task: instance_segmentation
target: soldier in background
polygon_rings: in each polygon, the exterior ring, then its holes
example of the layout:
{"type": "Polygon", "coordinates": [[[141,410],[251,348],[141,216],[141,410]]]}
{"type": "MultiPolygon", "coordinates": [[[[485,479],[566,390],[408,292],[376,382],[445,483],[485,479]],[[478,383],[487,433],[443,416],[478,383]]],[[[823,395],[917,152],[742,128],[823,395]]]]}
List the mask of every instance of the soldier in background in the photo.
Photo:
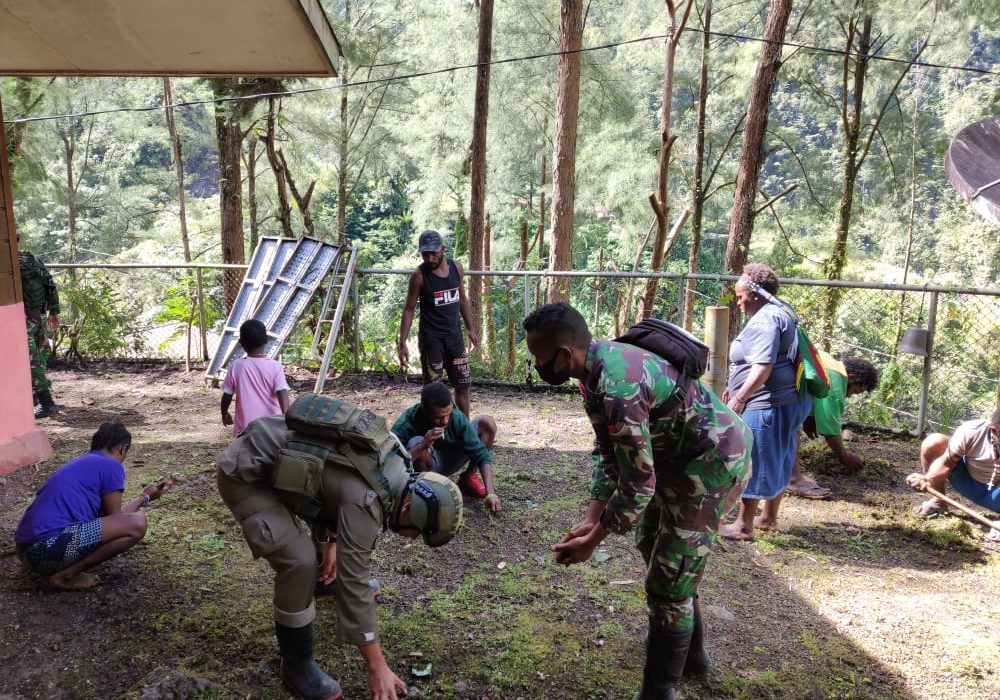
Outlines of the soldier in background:
{"type": "Polygon", "coordinates": [[[667,361],[638,347],[613,341],[593,340],[583,316],[566,302],[542,306],[525,319],[526,343],[541,379],[556,386],[571,378],[580,380],[586,410],[597,439],[589,505],[585,517],[551,548],[559,564],[586,562],[609,532],[623,534],[635,528],[637,545],[648,567],[645,585],[649,615],[649,630],[640,700],[674,700],[674,685],[685,675],[705,673],[708,663],[696,590],[721,519],[739,499],[749,475],[751,434],[739,417],[699,380],[692,379],[680,404],[663,412],[675,389],[679,372],[667,361]]]}
{"type": "Polygon", "coordinates": [[[33,397],[35,405],[33,414],[37,420],[58,414],[58,409],[50,393],[51,382],[46,376],[48,352],[45,317],[49,329],[54,332],[58,330],[60,308],[57,288],[49,272],[42,261],[30,252],[19,248],[19,262],[28,340],[33,397]]]}

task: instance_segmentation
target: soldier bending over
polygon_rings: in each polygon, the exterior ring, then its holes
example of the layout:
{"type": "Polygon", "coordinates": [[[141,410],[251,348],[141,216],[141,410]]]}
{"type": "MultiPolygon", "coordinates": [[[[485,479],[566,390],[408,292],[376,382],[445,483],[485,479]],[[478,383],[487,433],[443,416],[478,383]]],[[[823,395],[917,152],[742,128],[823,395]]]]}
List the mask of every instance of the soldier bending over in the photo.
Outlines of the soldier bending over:
{"type": "Polygon", "coordinates": [[[636,543],[647,564],[646,591],[650,622],[640,700],[673,700],[674,686],[683,674],[704,673],[708,665],[696,589],[721,520],[741,494],[750,470],[750,434],[739,417],[699,380],[691,380],[685,397],[672,411],[660,412],[674,392],[679,372],[668,362],[640,348],[611,341],[593,340],[583,315],[565,302],[542,306],[525,319],[526,341],[542,380],[557,386],[571,377],[580,380],[586,410],[597,436],[590,502],[584,519],[552,547],[558,563],[569,564],[586,561],[610,531],[623,534],[636,527],[636,543]]]}
{"type": "Polygon", "coordinates": [[[358,646],[367,668],[368,686],[372,700],[397,700],[397,688],[405,693],[406,686],[387,664],[379,642],[374,591],[370,588],[372,551],[382,526],[409,538],[421,536],[431,548],[448,543],[460,527],[463,510],[461,494],[454,482],[435,473],[412,474],[382,418],[342,401],[307,393],[293,403],[286,415],[258,418],[217,457],[219,493],[240,524],[254,558],[264,557],[275,572],[273,607],[283,681],[303,698],[329,700],[341,697],[341,686],[321,669],[313,657],[314,586],[317,580],[317,546],[321,547],[323,580],[338,579],[336,639],[358,646]],[[312,524],[316,539],[300,529],[293,513],[312,524]],[[319,424],[334,425],[340,439],[324,428],[315,429],[319,424]],[[367,441],[374,449],[361,448],[367,441]]]}

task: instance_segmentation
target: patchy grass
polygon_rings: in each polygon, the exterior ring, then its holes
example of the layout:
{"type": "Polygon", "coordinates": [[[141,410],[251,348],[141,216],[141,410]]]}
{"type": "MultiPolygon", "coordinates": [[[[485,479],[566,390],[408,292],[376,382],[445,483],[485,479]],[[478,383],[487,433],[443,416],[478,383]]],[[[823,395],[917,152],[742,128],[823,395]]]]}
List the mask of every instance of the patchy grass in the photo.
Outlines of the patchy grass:
{"type": "MultiPolygon", "coordinates": [[[[820,441],[803,443],[806,470],[836,492],[828,502],[785,499],[780,532],[762,533],[755,544],[718,543],[700,588],[713,667],[706,680],[681,683],[679,698],[762,699],[991,697],[1000,678],[995,602],[1000,594],[1000,548],[958,517],[921,521],[909,514],[918,497],[901,484],[917,446],[902,439],[860,436],[850,445],[866,462],[861,475],[847,476],[820,441]]],[[[226,429],[203,418],[216,415],[217,395],[169,365],[136,372],[112,364],[95,372],[57,372],[54,379],[65,413],[46,424],[57,454],[51,461],[13,474],[0,494],[0,534],[8,538],[35,488],[61,463],[81,452],[98,422],[121,415],[135,435],[126,493],[173,472],[187,479],[147,511],[149,530],[144,544],[97,569],[104,583],[86,594],[49,593],[9,556],[0,560],[0,661],[6,673],[1,692],[23,697],[133,698],[174,671],[217,683],[202,698],[287,698],[279,680],[271,617],[272,574],[266,563],[252,559],[234,519],[215,493],[213,456],[229,439],[226,429]]],[[[472,502],[465,527],[453,544],[435,551],[391,535],[381,537],[373,557],[374,573],[383,586],[379,610],[381,641],[390,666],[425,698],[513,700],[629,699],[639,685],[646,620],[643,563],[630,537],[610,536],[599,550],[608,558],[567,568],[556,564],[547,548],[583,515],[590,473],[590,429],[575,397],[475,389],[472,407],[497,417],[496,479],[505,510],[498,518],[472,502]],[[432,675],[418,678],[410,669],[431,662],[432,675]]],[[[316,657],[345,687],[345,699],[366,697],[364,667],[355,649],[337,644],[335,604],[317,601],[316,657]]],[[[391,416],[416,400],[416,387],[367,376],[336,383],[343,395],[391,416]]],[[[311,386],[311,378],[302,375],[298,388],[311,386]]]]}

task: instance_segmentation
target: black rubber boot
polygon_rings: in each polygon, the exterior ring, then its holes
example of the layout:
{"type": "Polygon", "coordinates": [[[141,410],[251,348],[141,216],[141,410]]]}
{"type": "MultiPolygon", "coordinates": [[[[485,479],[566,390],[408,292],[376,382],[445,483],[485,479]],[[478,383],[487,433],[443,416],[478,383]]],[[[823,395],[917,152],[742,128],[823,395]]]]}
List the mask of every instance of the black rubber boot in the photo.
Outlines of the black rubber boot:
{"type": "Polygon", "coordinates": [[[341,697],[342,691],[338,682],[325,673],[313,658],[313,647],[312,624],[297,628],[287,627],[275,622],[276,635],[281,653],[281,678],[295,693],[308,700],[335,700],[341,697]]]}
{"type": "Polygon", "coordinates": [[[698,597],[694,597],[694,623],[689,650],[683,672],[683,676],[695,676],[707,674],[709,665],[709,658],[704,645],[704,632],[701,611],[698,597]]]}
{"type": "Polygon", "coordinates": [[[34,416],[36,420],[48,417],[48,413],[40,403],[37,391],[33,395],[33,408],[34,416]]]}
{"type": "Polygon", "coordinates": [[[692,635],[692,630],[679,632],[658,626],[651,621],[647,638],[645,663],[642,686],[636,700],[674,700],[674,686],[681,677],[685,664],[692,635]]]}
{"type": "Polygon", "coordinates": [[[44,417],[58,415],[58,407],[56,406],[49,390],[45,389],[38,392],[38,400],[42,409],[47,413],[44,417]]]}

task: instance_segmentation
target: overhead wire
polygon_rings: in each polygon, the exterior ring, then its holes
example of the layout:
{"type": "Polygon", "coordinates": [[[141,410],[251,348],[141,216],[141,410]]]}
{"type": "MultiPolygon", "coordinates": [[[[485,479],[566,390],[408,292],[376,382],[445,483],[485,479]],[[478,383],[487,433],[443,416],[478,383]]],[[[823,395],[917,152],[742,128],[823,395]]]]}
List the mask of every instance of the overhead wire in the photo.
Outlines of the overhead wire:
{"type": "MultiPolygon", "coordinates": [[[[332,85],[191,100],[184,100],[164,105],[151,105],[136,107],[121,107],[52,115],[45,115],[4,120],[4,124],[21,124],[62,119],[69,119],[123,113],[137,113],[158,111],[169,108],[182,108],[212,104],[298,95],[398,82],[487,66],[494,66],[555,57],[571,54],[607,50],[646,42],[666,39],[668,34],[656,34],[570,50],[538,53],[492,60],[488,62],[463,64],[354,82],[342,82],[332,85]]],[[[1000,71],[972,66],[919,61],[880,54],[866,54],[859,52],[787,41],[777,41],[764,38],[714,30],[709,31],[696,27],[687,27],[684,31],[702,33],[721,38],[772,44],[826,55],[849,56],[931,69],[959,71],[983,75],[1000,76],[1000,71]]]]}

